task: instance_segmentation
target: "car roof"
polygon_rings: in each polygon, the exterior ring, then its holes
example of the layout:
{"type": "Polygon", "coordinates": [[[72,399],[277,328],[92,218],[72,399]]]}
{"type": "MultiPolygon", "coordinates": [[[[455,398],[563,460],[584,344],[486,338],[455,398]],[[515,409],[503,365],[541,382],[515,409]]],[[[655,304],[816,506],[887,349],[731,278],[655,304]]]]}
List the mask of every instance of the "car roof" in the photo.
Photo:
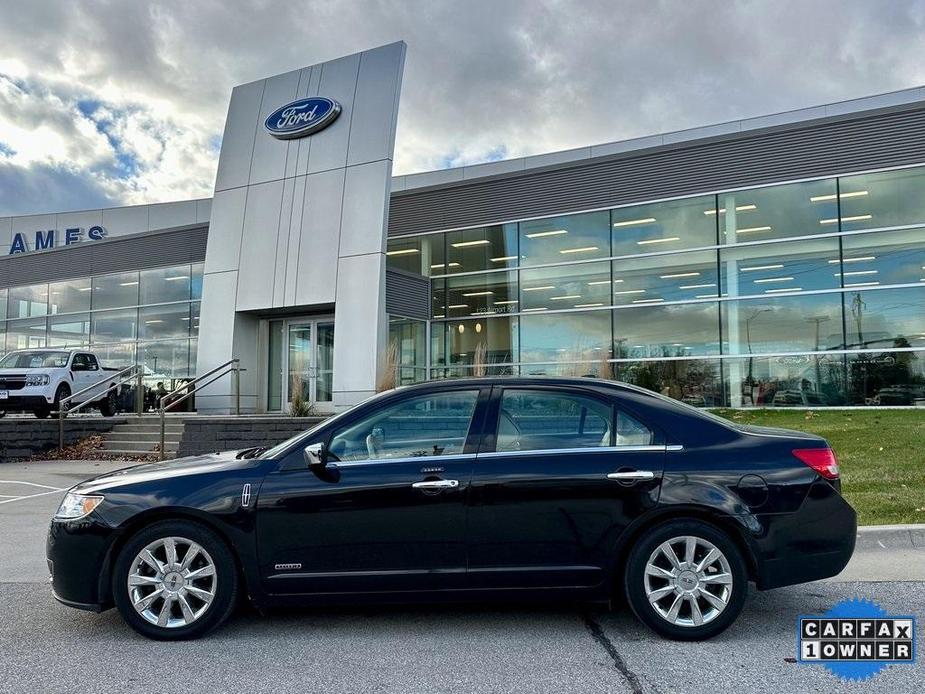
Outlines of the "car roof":
{"type": "Polygon", "coordinates": [[[439,385],[466,386],[476,386],[483,387],[487,385],[521,386],[540,385],[555,385],[579,387],[594,387],[623,390],[650,396],[658,396],[650,390],[622,382],[590,376],[584,377],[532,376],[484,376],[482,377],[472,377],[436,379],[399,387],[393,390],[405,392],[422,389],[428,389],[439,385]]]}

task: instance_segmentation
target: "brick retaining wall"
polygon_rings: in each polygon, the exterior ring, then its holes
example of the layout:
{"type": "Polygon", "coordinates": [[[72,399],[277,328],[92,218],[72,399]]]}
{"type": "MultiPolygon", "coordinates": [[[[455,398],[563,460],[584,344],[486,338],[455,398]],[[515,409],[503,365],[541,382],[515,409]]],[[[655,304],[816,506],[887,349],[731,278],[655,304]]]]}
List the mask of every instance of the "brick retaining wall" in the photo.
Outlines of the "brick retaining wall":
{"type": "MultiPolygon", "coordinates": [[[[58,446],[59,430],[58,420],[53,418],[42,420],[30,418],[0,418],[0,463],[26,458],[58,446]]],[[[115,424],[124,423],[128,421],[123,417],[99,417],[88,416],[66,418],[64,430],[65,445],[72,444],[85,437],[106,432],[112,429],[115,424]]]]}
{"type": "Polygon", "coordinates": [[[177,457],[245,448],[256,446],[272,446],[307,430],[322,421],[325,417],[314,417],[298,418],[283,416],[258,416],[232,417],[198,416],[185,419],[183,434],[178,448],[177,457]]]}

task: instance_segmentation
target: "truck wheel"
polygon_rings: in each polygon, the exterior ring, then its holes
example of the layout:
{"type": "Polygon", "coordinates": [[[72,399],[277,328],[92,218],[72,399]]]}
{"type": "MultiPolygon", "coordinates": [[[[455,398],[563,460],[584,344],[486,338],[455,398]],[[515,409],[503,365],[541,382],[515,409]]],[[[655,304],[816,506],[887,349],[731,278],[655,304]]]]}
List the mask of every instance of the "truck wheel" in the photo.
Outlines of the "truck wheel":
{"type": "MultiPolygon", "coordinates": [[[[71,395],[71,390],[68,384],[63,383],[57,387],[53,403],[50,409],[55,412],[60,411],[61,401],[71,395]]],[[[64,408],[68,409],[69,405],[65,403],[64,408]]]]}
{"type": "Polygon", "coordinates": [[[105,417],[111,417],[115,415],[117,410],[117,401],[114,392],[109,392],[99,404],[99,412],[105,417]]]}
{"type": "Polygon", "coordinates": [[[42,405],[33,409],[33,413],[36,418],[43,419],[48,417],[51,411],[49,405],[42,405]]]}

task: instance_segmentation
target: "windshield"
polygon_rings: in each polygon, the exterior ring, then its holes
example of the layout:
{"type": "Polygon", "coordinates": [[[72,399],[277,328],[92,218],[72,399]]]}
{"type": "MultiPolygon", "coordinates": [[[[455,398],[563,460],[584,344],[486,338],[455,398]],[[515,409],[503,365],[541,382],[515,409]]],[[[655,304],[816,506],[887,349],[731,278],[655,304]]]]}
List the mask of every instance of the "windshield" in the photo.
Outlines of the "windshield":
{"type": "Polygon", "coordinates": [[[69,352],[38,350],[22,351],[12,352],[0,359],[0,368],[16,368],[20,369],[41,368],[59,368],[66,367],[69,357],[69,352]]]}

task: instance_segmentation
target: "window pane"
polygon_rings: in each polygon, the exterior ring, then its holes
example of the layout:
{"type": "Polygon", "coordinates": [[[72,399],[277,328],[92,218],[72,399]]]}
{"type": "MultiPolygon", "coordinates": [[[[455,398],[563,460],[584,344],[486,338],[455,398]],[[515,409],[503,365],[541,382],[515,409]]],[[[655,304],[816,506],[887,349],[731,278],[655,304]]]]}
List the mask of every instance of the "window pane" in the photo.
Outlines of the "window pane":
{"type": "Polygon", "coordinates": [[[924,223],[925,219],[925,167],[843,177],[839,180],[841,199],[842,231],[861,229],[924,223]]]}
{"type": "Polygon", "coordinates": [[[200,313],[201,306],[200,302],[197,301],[190,304],[190,334],[193,338],[198,337],[200,313]]]}
{"type": "Polygon", "coordinates": [[[53,314],[86,311],[90,310],[90,295],[91,289],[90,278],[84,278],[49,284],[49,313],[53,314]]]}
{"type": "Polygon", "coordinates": [[[640,422],[631,416],[619,411],[617,414],[616,435],[616,445],[621,446],[650,445],[653,440],[653,432],[640,422]]]}
{"type": "Polygon", "coordinates": [[[712,246],[716,244],[716,226],[715,197],[711,195],[695,198],[612,209],[613,256],[618,256],[659,251],[680,250],[697,247],[712,246]]]}
{"type": "Polygon", "coordinates": [[[446,278],[447,292],[446,305],[447,317],[458,317],[479,314],[489,314],[510,312],[512,307],[516,307],[517,291],[516,272],[502,272],[446,278]]]}
{"type": "Polygon", "coordinates": [[[520,320],[521,362],[561,361],[576,362],[580,361],[597,362],[601,357],[602,351],[605,355],[610,351],[612,339],[610,310],[540,315],[523,315],[520,320]]]}
{"type": "Polygon", "coordinates": [[[22,318],[46,315],[48,307],[48,284],[43,284],[29,286],[8,288],[7,318],[22,318]]]}
{"type": "Polygon", "coordinates": [[[716,407],[725,405],[721,374],[722,368],[719,360],[671,360],[669,361],[646,361],[618,363],[614,364],[614,374],[616,379],[645,388],[699,407],[716,407]]]}
{"type": "Polygon", "coordinates": [[[406,385],[426,379],[426,322],[408,319],[392,319],[389,323],[389,344],[396,349],[398,385],[406,385]]]}
{"type": "Polygon", "coordinates": [[[5,287],[0,290],[0,321],[7,316],[7,301],[8,291],[5,287]]]}
{"type": "Polygon", "coordinates": [[[606,447],[611,445],[611,430],[612,410],[610,406],[597,400],[577,395],[556,392],[513,389],[504,389],[498,421],[496,451],[519,451],[606,447]]]}
{"type": "Polygon", "coordinates": [[[84,347],[89,344],[90,332],[90,313],[79,313],[61,316],[53,316],[48,318],[48,339],[47,346],[56,347],[84,347]]]}
{"type": "Polygon", "coordinates": [[[520,304],[511,308],[525,311],[597,307],[610,305],[610,290],[611,284],[610,265],[607,261],[603,262],[522,270],[520,274],[521,286],[520,304]]]}
{"type": "Polygon", "coordinates": [[[925,288],[913,288],[846,292],[844,298],[848,349],[922,346],[925,335],[925,288]]]}
{"type": "Polygon", "coordinates": [[[174,379],[191,377],[189,354],[189,340],[172,340],[170,341],[139,344],[138,349],[138,363],[144,367],[145,381],[162,381],[166,390],[173,390],[173,384],[169,382],[174,379]]]}
{"type": "Polygon", "coordinates": [[[673,256],[650,256],[636,259],[613,261],[613,305],[622,305],[656,303],[718,296],[717,264],[715,251],[684,253],[673,256]]]}
{"type": "Polygon", "coordinates": [[[92,306],[93,310],[100,309],[133,306],[138,305],[138,293],[139,277],[138,272],[130,272],[93,277],[92,306]]]}
{"type": "Polygon", "coordinates": [[[459,320],[450,321],[446,323],[448,334],[450,364],[489,365],[516,361],[517,351],[518,319],[511,317],[459,320]]]}
{"type": "Polygon", "coordinates": [[[435,274],[466,272],[501,269],[518,265],[517,224],[507,224],[446,233],[447,267],[433,267],[431,271],[435,274]]]}
{"type": "Polygon", "coordinates": [[[143,308],[139,309],[139,327],[138,336],[140,340],[189,337],[190,313],[189,303],[143,308]]]}
{"type": "Polygon", "coordinates": [[[188,300],[190,296],[190,269],[189,265],[140,271],[140,304],[153,304],[188,300]]]}
{"type": "Polygon", "coordinates": [[[459,454],[463,452],[467,434],[478,396],[478,390],[440,393],[407,398],[396,404],[381,409],[357,423],[334,434],[330,446],[330,453],[337,461],[356,461],[459,454]]]}
{"type": "Polygon", "coordinates": [[[840,293],[773,297],[746,300],[723,302],[723,352],[729,354],[743,354],[769,352],[791,352],[839,349],[843,346],[841,297],[840,293]]]}
{"type": "Polygon", "coordinates": [[[104,367],[109,367],[121,369],[136,363],[135,359],[136,343],[130,342],[131,343],[111,344],[93,344],[92,349],[104,367]]]}
{"type": "Polygon", "coordinates": [[[812,407],[844,404],[844,370],[842,355],[819,354],[815,355],[798,355],[724,360],[731,407],[812,407]]]}
{"type": "Polygon", "coordinates": [[[192,265],[191,270],[191,298],[196,300],[201,299],[202,295],[203,271],[203,264],[200,263],[192,265]]]}
{"type": "Polygon", "coordinates": [[[763,294],[771,295],[802,290],[838,289],[841,285],[838,267],[839,255],[837,237],[805,240],[795,243],[742,246],[720,250],[722,296],[737,296],[763,294]]]}
{"type": "Polygon", "coordinates": [[[838,231],[835,179],[821,180],[719,194],[719,229],[721,243],[734,244],[740,241],[752,241],[819,234],[838,231]]]}
{"type": "Polygon", "coordinates": [[[31,319],[13,320],[7,322],[6,345],[6,351],[46,346],[46,318],[32,318],[31,319]]]}
{"type": "Polygon", "coordinates": [[[848,376],[848,393],[851,404],[882,406],[894,406],[925,405],[925,352],[895,352],[891,353],[868,353],[847,356],[848,376]]]}
{"type": "Polygon", "coordinates": [[[433,234],[431,235],[389,239],[387,245],[387,267],[411,272],[425,276],[429,276],[433,274],[444,274],[446,270],[444,263],[444,234],[433,234]]]}
{"type": "Polygon", "coordinates": [[[647,306],[616,310],[613,313],[614,326],[615,358],[675,357],[719,354],[719,311],[717,303],[701,303],[658,306],[647,306]]]}
{"type": "Polygon", "coordinates": [[[843,275],[846,286],[865,284],[866,286],[907,283],[914,283],[925,281],[925,232],[919,229],[901,231],[843,236],[843,275]]]}
{"type": "Polygon", "coordinates": [[[91,339],[94,344],[98,342],[104,343],[134,340],[136,335],[137,309],[123,310],[97,312],[92,312],[92,318],[91,339]]]}
{"type": "Polygon", "coordinates": [[[609,257],[610,248],[609,215],[606,211],[521,222],[519,226],[521,265],[525,266],[609,257]]]}

